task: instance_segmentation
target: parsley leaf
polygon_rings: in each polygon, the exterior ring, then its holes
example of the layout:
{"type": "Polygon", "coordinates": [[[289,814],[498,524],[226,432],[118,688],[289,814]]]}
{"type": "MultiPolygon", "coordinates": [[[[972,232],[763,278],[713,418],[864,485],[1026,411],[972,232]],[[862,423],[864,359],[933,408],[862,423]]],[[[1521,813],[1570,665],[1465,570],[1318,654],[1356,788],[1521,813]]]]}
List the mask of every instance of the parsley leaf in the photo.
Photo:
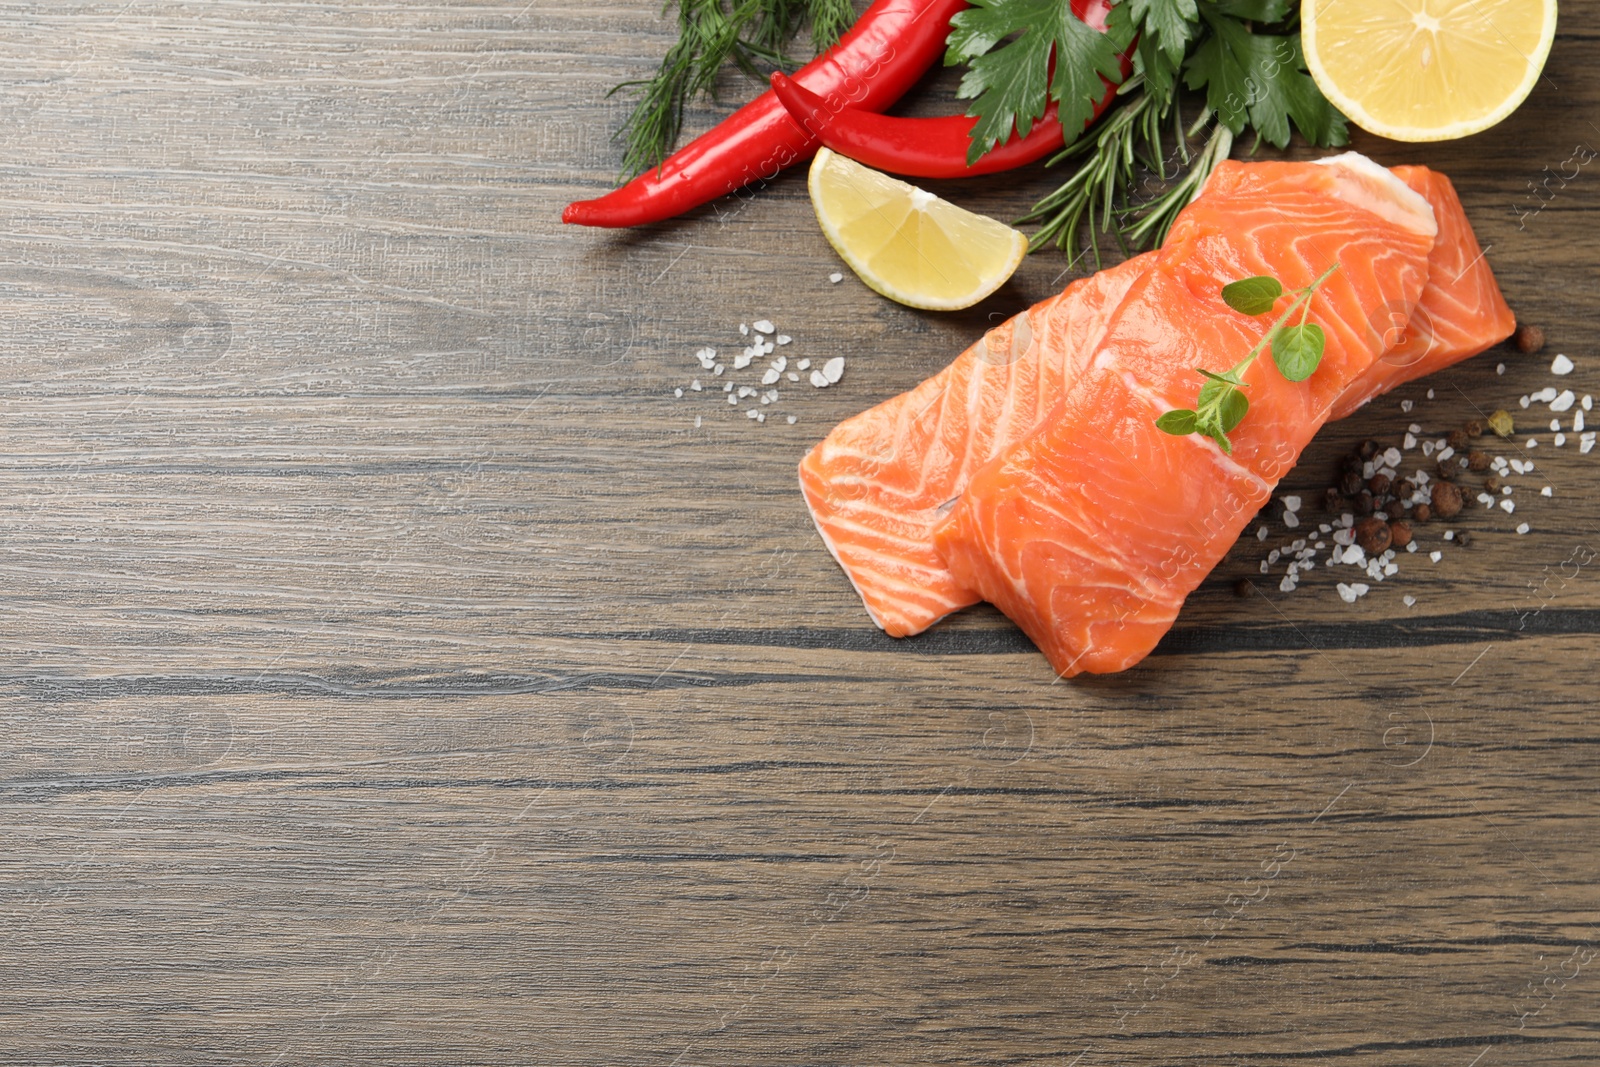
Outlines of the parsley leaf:
{"type": "MultiPolygon", "coordinates": [[[[1191,54],[1184,74],[1188,89],[1206,88],[1208,104],[1235,135],[1247,124],[1254,126],[1261,138],[1282,149],[1290,139],[1290,120],[1313,145],[1338,146],[1347,141],[1346,120],[1321,94],[1306,71],[1298,35],[1258,35],[1214,4],[1202,3],[1200,13],[1212,32],[1191,54]]],[[[1234,8],[1246,6],[1245,0],[1232,0],[1234,8]]]]}
{"type": "Polygon", "coordinates": [[[1082,132],[1105,88],[1101,78],[1119,82],[1118,46],[1112,35],[1098,32],[1075,17],[1065,0],[975,0],[974,6],[954,16],[947,44],[946,66],[966,61],[969,69],[958,87],[957,97],[973,101],[967,113],[978,118],[971,135],[967,161],[972,164],[989,149],[1010,139],[1013,128],[1024,137],[1044,112],[1050,99],[1059,102],[1059,118],[1069,144],[1082,132]],[[1053,55],[1054,74],[1049,73],[1053,55]]]}
{"type": "Polygon", "coordinates": [[[1149,89],[1163,103],[1171,98],[1183,58],[1199,29],[1199,14],[1196,0],[1124,0],[1111,7],[1107,19],[1108,35],[1114,38],[1118,49],[1125,49],[1137,36],[1138,42],[1133,55],[1133,68],[1136,74],[1142,74],[1149,89]]]}

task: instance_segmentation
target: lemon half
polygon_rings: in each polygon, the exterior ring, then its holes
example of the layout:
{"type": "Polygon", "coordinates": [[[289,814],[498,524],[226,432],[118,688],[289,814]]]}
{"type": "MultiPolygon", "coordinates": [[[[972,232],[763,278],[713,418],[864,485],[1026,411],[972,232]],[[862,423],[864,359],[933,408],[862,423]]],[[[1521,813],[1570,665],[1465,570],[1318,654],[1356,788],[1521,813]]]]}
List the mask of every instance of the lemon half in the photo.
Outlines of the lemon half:
{"type": "Polygon", "coordinates": [[[965,210],[916,187],[823,148],[818,151],[809,171],[808,186],[814,210],[826,238],[855,273],[873,290],[902,304],[930,310],[955,310],[971,306],[995,291],[1015,272],[1027,250],[1027,237],[1003,223],[965,210]]]}
{"type": "Polygon", "coordinates": [[[1556,0],[1305,0],[1302,6],[1302,41],[1308,68],[1326,97],[1360,127],[1378,135],[1401,141],[1447,140],[1476,133],[1500,122],[1520,105],[1538,80],[1553,41],[1557,15],[1556,0]]]}

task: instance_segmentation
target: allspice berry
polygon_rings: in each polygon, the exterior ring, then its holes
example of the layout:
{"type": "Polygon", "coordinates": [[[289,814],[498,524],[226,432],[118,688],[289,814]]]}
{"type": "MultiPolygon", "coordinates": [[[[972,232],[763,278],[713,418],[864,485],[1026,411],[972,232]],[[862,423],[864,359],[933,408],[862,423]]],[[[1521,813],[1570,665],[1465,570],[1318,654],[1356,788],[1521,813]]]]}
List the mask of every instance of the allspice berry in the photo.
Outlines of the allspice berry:
{"type": "Polygon", "coordinates": [[[1481,437],[1484,432],[1484,428],[1483,423],[1477,420],[1471,420],[1465,426],[1465,430],[1469,437],[1475,439],[1481,437]]]}
{"type": "Polygon", "coordinates": [[[1382,473],[1376,473],[1367,483],[1367,487],[1375,496],[1380,497],[1388,493],[1392,483],[1390,476],[1382,473]]]}
{"type": "Polygon", "coordinates": [[[1370,492],[1364,490],[1354,496],[1353,509],[1356,515],[1370,516],[1375,509],[1374,498],[1370,492]]]}
{"type": "Polygon", "coordinates": [[[1501,479],[1496,475],[1490,475],[1485,479],[1484,486],[1485,490],[1491,493],[1498,493],[1502,485],[1501,479]]]}
{"type": "Polygon", "coordinates": [[[1488,468],[1491,461],[1489,456],[1484,452],[1477,450],[1467,452],[1468,467],[1471,471],[1478,472],[1482,471],[1488,468]]]}
{"type": "Polygon", "coordinates": [[[1463,503],[1461,491],[1457,486],[1449,482],[1435,482],[1431,488],[1431,502],[1433,514],[1448,521],[1458,515],[1462,509],[1463,503]]]}
{"type": "Polygon", "coordinates": [[[1389,523],[1389,530],[1391,538],[1391,546],[1396,549],[1404,549],[1412,540],[1412,532],[1409,524],[1403,521],[1394,521],[1389,523]]]}
{"type": "Polygon", "coordinates": [[[1519,352],[1525,354],[1533,354],[1542,350],[1545,345],[1545,338],[1542,329],[1536,326],[1518,323],[1513,338],[1513,343],[1519,352]]]}
{"type": "Polygon", "coordinates": [[[1468,448],[1470,439],[1466,431],[1462,429],[1457,429],[1450,432],[1447,436],[1447,445],[1458,452],[1462,452],[1468,448]]]}
{"type": "Polygon", "coordinates": [[[1432,516],[1432,510],[1429,504],[1424,503],[1416,506],[1412,512],[1412,519],[1417,522],[1426,522],[1430,520],[1432,516]]]}
{"type": "Polygon", "coordinates": [[[1356,542],[1369,557],[1379,555],[1390,547],[1392,539],[1389,523],[1376,518],[1368,518],[1355,525],[1355,534],[1356,542]]]}
{"type": "Polygon", "coordinates": [[[1364,484],[1358,472],[1354,473],[1348,472],[1341,477],[1339,488],[1342,495],[1353,497],[1362,491],[1364,484]]]}

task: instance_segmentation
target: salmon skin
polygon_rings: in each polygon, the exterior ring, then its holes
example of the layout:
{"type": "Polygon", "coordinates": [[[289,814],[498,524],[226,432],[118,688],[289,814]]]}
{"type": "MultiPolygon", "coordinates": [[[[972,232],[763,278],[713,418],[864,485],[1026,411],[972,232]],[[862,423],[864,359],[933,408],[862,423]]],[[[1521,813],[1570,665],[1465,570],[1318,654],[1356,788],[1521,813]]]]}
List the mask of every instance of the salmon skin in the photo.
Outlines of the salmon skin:
{"type": "Polygon", "coordinates": [[[1169,629],[1186,597],[1224,555],[1349,387],[1383,356],[1386,344],[1374,325],[1395,309],[1409,318],[1427,279],[1437,225],[1429,202],[1391,173],[1350,153],[1323,164],[1225,162],[1176,222],[1158,257],[1111,316],[1092,361],[1058,407],[1037,430],[974,474],[959,502],[935,530],[935,545],[955,579],[999,607],[1035,641],[1059,675],[1120,671],[1141,661],[1169,629]],[[1222,374],[1255,346],[1269,322],[1231,310],[1220,295],[1225,282],[1260,275],[1274,276],[1289,290],[1303,288],[1336,264],[1310,302],[1310,317],[1326,334],[1319,370],[1304,382],[1289,382],[1263,357],[1243,373],[1251,410],[1232,435],[1231,455],[1200,435],[1173,436],[1156,429],[1155,420],[1169,409],[1193,406],[1199,383],[1196,366],[1222,374]]]}
{"type": "MultiPolygon", "coordinates": [[[[981,598],[955,581],[933,545],[932,531],[977,468],[1028,434],[1076,380],[1111,315],[1133,282],[1155,261],[1156,253],[1147,253],[1092,277],[1073,282],[1065,291],[997,327],[944,370],[913,389],[841,423],[800,465],[800,485],[819,531],[856,588],[874,621],[894,637],[918,633],[946,614],[981,598]]],[[[1507,336],[1515,326],[1448,178],[1422,167],[1398,167],[1393,171],[1433,206],[1439,233],[1429,257],[1429,280],[1410,320],[1400,307],[1388,307],[1372,326],[1390,350],[1342,394],[1334,412],[1339,418],[1381,392],[1475,354],[1507,336]]]]}

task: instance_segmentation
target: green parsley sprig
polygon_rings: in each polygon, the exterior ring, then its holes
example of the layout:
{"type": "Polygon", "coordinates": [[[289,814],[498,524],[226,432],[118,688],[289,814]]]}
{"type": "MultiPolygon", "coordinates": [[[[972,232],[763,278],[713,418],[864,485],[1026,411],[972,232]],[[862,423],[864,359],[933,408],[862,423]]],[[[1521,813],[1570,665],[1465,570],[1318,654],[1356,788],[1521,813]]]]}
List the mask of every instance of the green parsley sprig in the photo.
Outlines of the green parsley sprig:
{"type": "MultiPolygon", "coordinates": [[[[1206,380],[1199,392],[1195,408],[1171,409],[1156,420],[1156,426],[1164,432],[1177,436],[1199,433],[1212,438],[1226,454],[1233,449],[1227,434],[1236,428],[1250,409],[1242,376],[1263,352],[1267,353],[1283,378],[1298,383],[1310,377],[1319,365],[1325,350],[1325,336],[1321,326],[1307,321],[1312,296],[1339,267],[1337,261],[1307,286],[1294,291],[1295,297],[1247,355],[1222,375],[1196,368],[1206,380]],[[1287,326],[1283,325],[1297,310],[1301,314],[1298,324],[1287,326]]],[[[1233,309],[1249,316],[1269,314],[1285,291],[1279,281],[1271,276],[1257,276],[1228,283],[1222,289],[1223,300],[1233,309]]]]}
{"type": "Polygon", "coordinates": [[[1073,173],[1019,221],[1042,223],[1029,245],[1033,251],[1051,243],[1076,252],[1080,232],[1099,261],[1098,235],[1109,232],[1134,249],[1160,243],[1178,212],[1191,201],[1246,128],[1255,130],[1252,154],[1264,141],[1278,148],[1287,147],[1293,126],[1311,144],[1332,147],[1347,143],[1346,121],[1310,79],[1300,47],[1298,5],[1294,0],[1121,0],[1110,9],[1106,32],[1094,48],[1081,31],[1061,33],[1042,11],[1066,12],[1065,0],[977,0],[979,6],[955,18],[991,29],[989,36],[952,37],[946,63],[966,62],[983,77],[964,79],[958,95],[973,100],[968,112],[978,117],[971,143],[975,154],[1007,139],[1014,116],[1017,131],[1026,133],[1052,100],[1058,100],[1067,148],[1048,165],[1077,161],[1073,173]],[[1131,74],[1089,141],[1082,141],[1084,107],[1102,94],[1103,52],[1121,53],[1134,41],[1131,74]],[[1181,89],[1204,93],[1200,115],[1185,134],[1179,116],[1181,89]],[[1151,199],[1137,201],[1134,194],[1143,170],[1171,184],[1151,199]],[[1191,154],[1188,141],[1212,126],[1206,142],[1191,154]],[[1007,26],[1014,37],[993,34],[1007,26]],[[1047,73],[1053,47],[1054,75],[1047,73]],[[1165,143],[1170,123],[1173,149],[1165,143]],[[1072,66],[1082,77],[1062,72],[1072,66]]]}

